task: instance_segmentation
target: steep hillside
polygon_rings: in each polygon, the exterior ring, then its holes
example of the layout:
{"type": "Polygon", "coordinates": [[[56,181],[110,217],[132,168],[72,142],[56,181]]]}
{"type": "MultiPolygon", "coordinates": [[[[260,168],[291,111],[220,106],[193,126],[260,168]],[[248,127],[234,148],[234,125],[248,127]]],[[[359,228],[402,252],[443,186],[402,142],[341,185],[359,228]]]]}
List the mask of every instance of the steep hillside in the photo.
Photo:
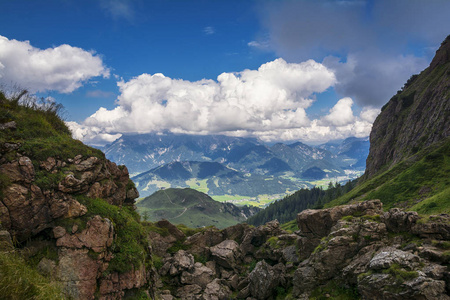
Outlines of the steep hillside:
{"type": "Polygon", "coordinates": [[[380,171],[388,169],[397,163],[405,159],[430,145],[444,140],[450,136],[450,35],[441,45],[429,67],[419,74],[412,76],[404,86],[383,108],[373,125],[370,137],[370,151],[367,161],[367,166],[364,179],[369,179],[380,171]]]}
{"type": "Polygon", "coordinates": [[[66,299],[119,298],[126,295],[153,292],[149,282],[153,275],[151,257],[144,227],[139,222],[139,217],[132,207],[138,192],[129,178],[127,168],[108,161],[100,151],[86,146],[80,142],[72,139],[70,131],[58,116],[59,106],[51,102],[40,103],[23,93],[17,96],[7,97],[0,91],[0,271],[0,294],[7,299],[66,299]],[[63,296],[57,292],[51,295],[46,292],[59,287],[63,296]],[[45,280],[54,282],[53,286],[48,285],[45,280]]]}
{"type": "Polygon", "coordinates": [[[142,216],[152,222],[158,221],[162,219],[166,219],[175,224],[183,224],[192,227],[201,227],[213,225],[219,228],[222,228],[236,224],[245,220],[260,210],[254,207],[238,207],[230,203],[220,203],[214,200],[206,194],[188,188],[182,189],[176,189],[170,188],[158,191],[150,196],[143,199],[137,204],[138,210],[142,216]]]}
{"type": "Polygon", "coordinates": [[[450,213],[450,204],[448,200],[450,193],[450,82],[450,35],[442,44],[430,66],[418,75],[412,76],[401,90],[383,107],[382,111],[375,121],[370,137],[370,151],[367,161],[366,171],[359,185],[349,193],[327,205],[331,206],[341,204],[356,200],[379,199],[385,204],[384,208],[399,207],[412,209],[424,214],[441,213],[450,213]]]}

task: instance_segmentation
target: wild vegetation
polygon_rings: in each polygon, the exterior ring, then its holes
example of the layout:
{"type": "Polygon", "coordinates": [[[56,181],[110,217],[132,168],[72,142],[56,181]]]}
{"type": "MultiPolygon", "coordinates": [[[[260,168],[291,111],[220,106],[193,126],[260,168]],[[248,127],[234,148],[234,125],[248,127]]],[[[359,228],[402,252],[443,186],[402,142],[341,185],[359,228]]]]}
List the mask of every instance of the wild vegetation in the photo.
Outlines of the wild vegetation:
{"type": "Polygon", "coordinates": [[[2,131],[0,138],[0,143],[19,143],[21,152],[38,160],[44,160],[50,157],[58,157],[62,159],[73,157],[77,155],[94,156],[104,159],[104,155],[100,150],[86,146],[82,142],[72,139],[72,135],[70,130],[60,116],[63,110],[63,106],[49,99],[32,97],[25,91],[8,96],[2,91],[0,91],[0,123],[16,122],[16,130],[10,131],[2,131]]]}
{"type": "Polygon", "coordinates": [[[296,192],[295,193],[280,200],[272,203],[266,208],[248,219],[246,223],[257,226],[276,219],[281,223],[286,223],[295,219],[298,213],[308,208],[321,208],[326,204],[335,199],[349,192],[356,184],[357,180],[349,181],[344,185],[338,183],[332,183],[330,182],[328,187],[325,191],[320,187],[315,187],[311,189],[301,189],[296,192]]]}

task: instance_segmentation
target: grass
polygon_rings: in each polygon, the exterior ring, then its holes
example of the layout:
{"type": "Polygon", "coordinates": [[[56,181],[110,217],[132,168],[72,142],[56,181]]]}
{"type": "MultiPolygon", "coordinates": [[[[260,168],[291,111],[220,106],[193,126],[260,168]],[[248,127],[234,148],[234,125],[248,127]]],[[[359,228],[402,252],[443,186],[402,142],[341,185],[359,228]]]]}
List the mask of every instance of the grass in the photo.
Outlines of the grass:
{"type": "Polygon", "coordinates": [[[397,164],[393,167],[362,183],[345,195],[326,204],[325,207],[331,207],[357,200],[358,201],[374,199],[379,199],[383,202],[385,210],[399,206],[409,209],[415,210],[423,214],[450,213],[450,203],[448,200],[450,193],[450,177],[447,175],[450,174],[450,140],[447,140],[439,145],[435,145],[423,150],[416,155],[397,164]]]}
{"type": "Polygon", "coordinates": [[[309,300],[324,300],[328,299],[343,300],[352,300],[361,298],[357,291],[356,287],[348,287],[340,284],[336,281],[332,280],[327,283],[326,285],[318,287],[312,291],[309,300]]]}
{"type": "MultiPolygon", "coordinates": [[[[36,182],[38,186],[47,187],[53,186],[57,180],[61,177],[61,174],[48,174],[48,172],[38,172],[39,161],[45,161],[48,157],[52,157],[63,160],[74,157],[81,154],[84,157],[94,156],[102,159],[106,159],[104,155],[100,150],[86,146],[80,141],[73,139],[69,129],[59,115],[62,107],[52,102],[33,98],[25,93],[21,94],[21,99],[14,96],[6,97],[4,93],[0,91],[0,123],[15,121],[18,129],[14,130],[4,130],[0,136],[0,142],[18,143],[20,146],[17,151],[31,158],[36,167],[36,182]]],[[[0,177],[0,189],[3,190],[8,183],[3,177],[0,177]]],[[[16,151],[12,151],[6,155],[9,158],[15,158],[16,151]]]]}
{"type": "Polygon", "coordinates": [[[298,230],[299,230],[296,220],[293,220],[283,224],[282,223],[280,227],[284,230],[290,233],[292,233],[298,230]]]}
{"type": "Polygon", "coordinates": [[[382,271],[382,273],[387,274],[389,274],[394,277],[396,281],[400,283],[402,282],[411,280],[418,277],[418,273],[415,271],[407,271],[402,268],[397,264],[392,264],[389,268],[382,271]]]}
{"type": "Polygon", "coordinates": [[[207,185],[207,179],[201,180],[194,178],[193,179],[187,180],[186,183],[190,188],[197,190],[204,193],[208,193],[209,189],[207,185]]]}
{"type": "Polygon", "coordinates": [[[56,299],[66,299],[62,292],[61,288],[58,284],[39,274],[34,268],[30,267],[20,255],[16,253],[10,253],[0,252],[0,294],[2,299],[20,300],[23,299],[47,300],[56,299]]]}

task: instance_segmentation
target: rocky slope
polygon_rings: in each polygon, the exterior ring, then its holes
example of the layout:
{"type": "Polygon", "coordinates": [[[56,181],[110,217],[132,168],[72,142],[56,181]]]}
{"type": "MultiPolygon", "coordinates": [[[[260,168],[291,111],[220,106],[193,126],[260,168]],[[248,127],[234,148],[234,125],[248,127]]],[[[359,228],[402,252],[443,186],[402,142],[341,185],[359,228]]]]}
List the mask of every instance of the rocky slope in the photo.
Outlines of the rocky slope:
{"type": "Polygon", "coordinates": [[[450,215],[431,216],[426,219],[419,217],[417,213],[394,209],[384,212],[381,201],[375,200],[323,210],[305,210],[297,216],[298,231],[293,233],[282,230],[276,220],[255,228],[242,223],[219,231],[213,228],[186,234],[167,221],[156,223],[158,229],[151,233],[154,255],[160,258],[157,266],[159,275],[160,297],[164,299],[230,299],[308,299],[327,294],[331,297],[340,297],[372,299],[449,299],[450,281],[449,263],[450,215]]]}
{"type": "Polygon", "coordinates": [[[370,137],[370,150],[364,179],[372,178],[380,170],[389,168],[426,147],[450,137],[450,37],[449,35],[441,45],[429,67],[419,74],[412,76],[402,89],[385,105],[373,125],[370,137]]]}
{"type": "MultiPolygon", "coordinates": [[[[18,99],[8,99],[0,92],[0,221],[1,251],[13,251],[24,257],[30,267],[59,284],[66,298],[81,299],[114,299],[142,292],[152,291],[151,255],[146,238],[133,208],[134,199],[139,195],[130,179],[127,168],[106,160],[102,153],[71,139],[68,129],[52,109],[28,104],[20,105],[18,99]]],[[[3,295],[8,298],[8,287],[0,286],[3,295]]],[[[20,282],[22,278],[11,278],[10,282],[20,282]]]]}

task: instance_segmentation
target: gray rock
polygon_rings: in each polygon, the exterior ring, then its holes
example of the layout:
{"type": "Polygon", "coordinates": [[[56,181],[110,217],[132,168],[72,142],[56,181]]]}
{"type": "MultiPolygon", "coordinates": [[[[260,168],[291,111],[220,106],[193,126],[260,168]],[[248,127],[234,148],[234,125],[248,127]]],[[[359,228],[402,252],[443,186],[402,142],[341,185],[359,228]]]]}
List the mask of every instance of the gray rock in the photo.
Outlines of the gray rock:
{"type": "Polygon", "coordinates": [[[238,243],[233,240],[225,240],[219,244],[210,248],[211,254],[213,259],[220,265],[226,268],[235,269],[241,258],[241,255],[238,243]]]}
{"type": "Polygon", "coordinates": [[[407,269],[411,270],[418,266],[421,259],[416,255],[400,250],[388,247],[383,249],[375,255],[372,259],[369,264],[369,268],[375,270],[385,269],[389,268],[392,264],[397,264],[407,269]]]}
{"type": "Polygon", "coordinates": [[[285,270],[282,264],[272,267],[263,260],[263,261],[258,262],[255,268],[249,275],[249,291],[251,296],[260,299],[267,299],[273,297],[276,287],[284,285],[285,278],[285,270]]]}
{"type": "Polygon", "coordinates": [[[180,279],[182,284],[196,284],[204,288],[212,281],[214,276],[214,272],[209,268],[200,263],[196,262],[198,263],[195,263],[194,268],[192,272],[184,271],[182,274],[180,279]]]}
{"type": "Polygon", "coordinates": [[[0,252],[5,251],[10,251],[14,249],[13,242],[12,244],[11,236],[9,232],[5,230],[0,230],[0,252]]]}
{"type": "Polygon", "coordinates": [[[203,300],[221,300],[230,299],[230,297],[232,293],[230,289],[225,285],[221,283],[221,280],[216,278],[206,286],[204,293],[202,297],[203,300]]]}

